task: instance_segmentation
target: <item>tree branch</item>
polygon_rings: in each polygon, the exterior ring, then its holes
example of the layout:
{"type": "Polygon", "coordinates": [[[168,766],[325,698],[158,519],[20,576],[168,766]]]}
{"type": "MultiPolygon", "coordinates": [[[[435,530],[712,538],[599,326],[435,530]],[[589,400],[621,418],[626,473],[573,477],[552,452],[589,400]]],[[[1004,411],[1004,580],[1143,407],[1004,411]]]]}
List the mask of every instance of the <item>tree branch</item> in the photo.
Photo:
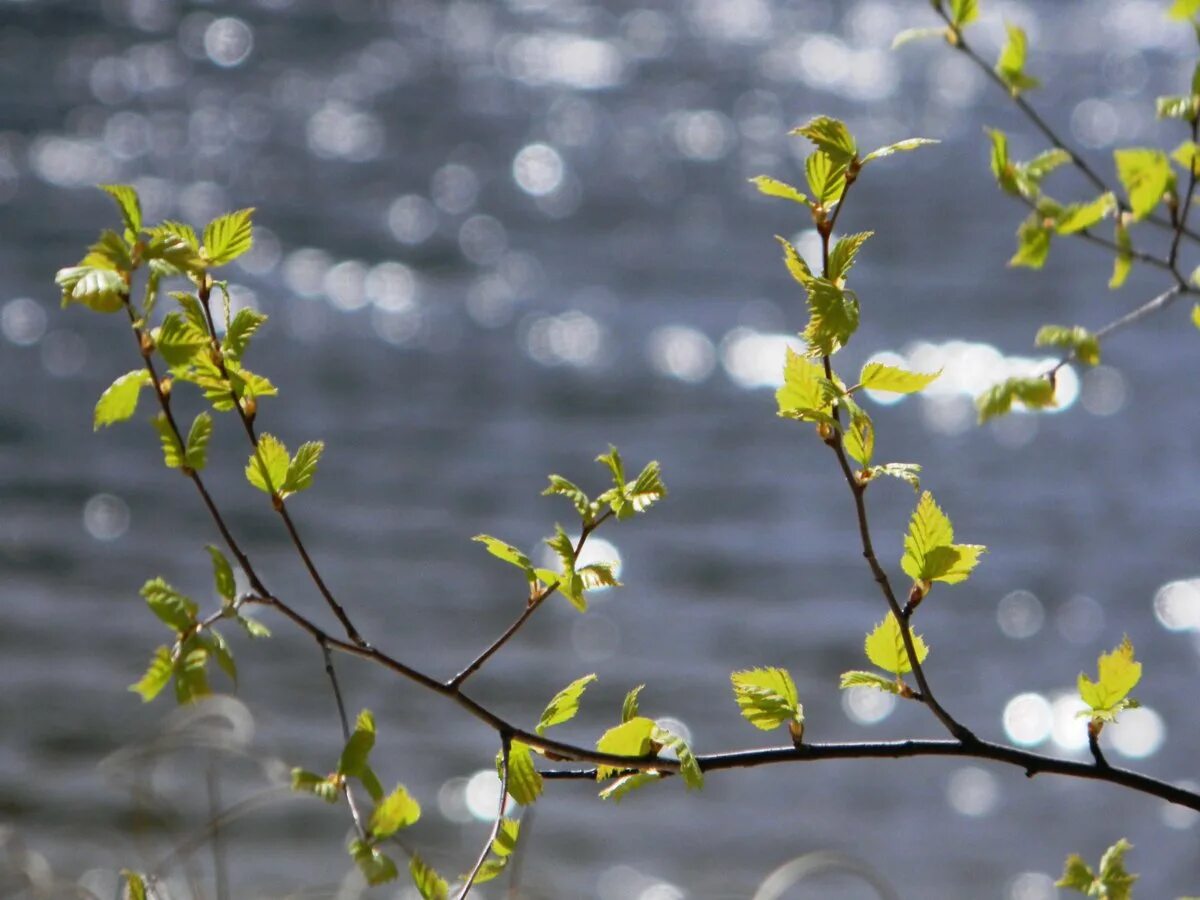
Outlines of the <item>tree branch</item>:
{"type": "Polygon", "coordinates": [[[500,795],[498,812],[494,824],[477,860],[458,895],[456,900],[465,900],[489,855],[491,849],[499,834],[503,822],[507,801],[508,770],[509,756],[512,738],[508,732],[500,732],[501,742],[500,779],[500,795]]]}

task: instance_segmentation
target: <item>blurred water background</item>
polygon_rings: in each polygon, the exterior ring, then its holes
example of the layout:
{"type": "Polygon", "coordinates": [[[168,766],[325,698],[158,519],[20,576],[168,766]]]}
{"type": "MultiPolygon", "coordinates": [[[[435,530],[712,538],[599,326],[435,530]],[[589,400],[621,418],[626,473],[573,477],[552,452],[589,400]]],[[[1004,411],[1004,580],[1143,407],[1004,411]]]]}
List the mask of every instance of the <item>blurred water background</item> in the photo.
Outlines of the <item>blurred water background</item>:
{"type": "MultiPolygon", "coordinates": [[[[521,609],[522,580],[467,539],[484,531],[531,550],[570,509],[538,493],[552,470],[600,489],[594,456],[615,442],[634,465],[659,458],[672,495],[646,519],[601,532],[627,586],[598,596],[586,617],[554,601],[474,681],[475,696],[527,724],[560,686],[590,670],[600,677],[564,736],[587,742],[615,720],[624,691],[644,681],[643,711],[676,719],[701,752],[771,743],[741,720],[727,690],[731,669],[785,664],[797,678],[813,741],[938,736],[923,709],[836,688],[884,608],[859,554],[850,497],[810,430],[772,414],[784,342],[804,324],[801,297],[780,263],[774,232],[815,247],[802,210],[756,196],[745,180],[762,172],[797,181],[804,144],[784,132],[818,112],[844,117],[866,148],[919,134],[944,143],[872,165],[854,190],[841,226],[876,231],[853,272],[864,320],[841,365],[846,373],[879,352],[947,372],[927,396],[888,407],[871,401],[881,458],[917,462],[963,538],[992,548],[968,585],[936,591],[917,623],[934,648],[927,668],[943,702],[981,734],[1083,759],[1084,735],[1069,698],[1076,675],[1128,632],[1147,665],[1139,710],[1106,734],[1113,760],[1167,779],[1197,778],[1195,688],[1200,673],[1196,341],[1182,305],[1105,344],[1103,368],[1062,378],[1063,412],[974,426],[971,395],[1031,360],[1033,333],[1046,321],[1097,327],[1162,289],[1164,278],[1137,270],[1126,289],[1109,293],[1105,252],[1060,239],[1043,274],[1004,268],[1021,210],[991,185],[983,125],[1009,129],[1019,158],[1045,145],[967,61],[936,41],[889,50],[895,31],[933,21],[919,0],[678,0],[640,5],[616,0],[175,2],[12,0],[0,4],[0,720],[0,820],[10,851],[112,895],[101,869],[152,865],[208,819],[207,754],[180,750],[159,765],[110,753],[180,727],[165,699],[145,708],[125,690],[164,635],[136,594],[152,574],[208,599],[211,526],[190,487],[162,469],[146,418],[93,436],[90,409],[105,385],[138,362],[122,322],[59,308],[51,276],[114,218],[95,182],[132,181],[149,216],[202,221],[229,208],[257,206],[256,249],[229,272],[234,299],[271,315],[249,361],[282,388],[261,406],[260,425],[289,442],[328,441],[316,486],[293,509],[324,574],[374,643],[442,677],[477,653],[521,609]],[[157,801],[131,799],[128,776],[153,771],[157,801]]],[[[719,774],[696,796],[671,781],[609,806],[585,783],[552,785],[538,806],[521,882],[528,896],[644,900],[746,898],[773,868],[804,852],[838,850],[884,873],[904,898],[1050,899],[1064,857],[1129,837],[1142,898],[1200,891],[1197,817],[1115,788],[938,760],[828,763],[719,774]]],[[[1114,144],[1175,145],[1184,135],[1153,117],[1153,96],[1187,90],[1197,46],[1190,29],[1164,20],[1165,0],[989,4],[973,40],[990,57],[1009,17],[1029,29],[1037,106],[1107,174],[1114,144]]],[[[347,661],[340,667],[350,706],[374,708],[382,736],[377,769],[416,792],[427,814],[406,839],[445,871],[464,870],[486,832],[494,737],[473,720],[383,672],[347,661]]],[[[249,722],[230,704],[245,755],[218,755],[221,804],[254,796],[294,763],[325,772],[341,742],[318,651],[277,620],[275,640],[253,646],[235,637],[249,722]]],[[[233,896],[354,896],[343,811],[273,793],[222,832],[233,896]]],[[[268,507],[241,479],[245,444],[222,418],[207,479],[275,591],[318,617],[323,611],[268,507]]],[[[870,491],[879,554],[894,573],[913,497],[902,483],[870,491]]],[[[786,897],[873,897],[860,880],[830,876],[797,886],[786,897]]],[[[1063,197],[1089,198],[1082,180],[1066,172],[1050,184],[1063,197]]],[[[402,883],[372,895],[409,898],[402,883]]]]}

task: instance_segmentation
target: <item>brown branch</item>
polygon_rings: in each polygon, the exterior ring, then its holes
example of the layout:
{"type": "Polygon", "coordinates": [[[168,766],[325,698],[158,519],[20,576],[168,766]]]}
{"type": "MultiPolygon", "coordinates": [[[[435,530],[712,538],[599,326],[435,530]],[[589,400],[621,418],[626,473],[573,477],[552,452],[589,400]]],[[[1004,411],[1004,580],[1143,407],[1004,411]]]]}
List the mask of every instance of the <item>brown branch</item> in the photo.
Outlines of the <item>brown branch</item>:
{"type": "Polygon", "coordinates": [[[502,826],[507,802],[507,794],[509,759],[512,736],[503,730],[500,734],[501,740],[500,778],[500,795],[498,812],[493,826],[477,860],[458,895],[456,900],[465,900],[489,855],[492,847],[498,836],[502,826]]]}
{"type": "MultiPolygon", "coordinates": [[[[1181,295],[1198,293],[1196,289],[1186,285],[1175,284],[1139,307],[1113,321],[1096,331],[1092,336],[1101,342],[1114,333],[1148,316],[1169,306],[1181,295]]],[[[1052,379],[1060,369],[1077,358],[1077,353],[1073,351],[1062,357],[1045,375],[1052,379]]]]}

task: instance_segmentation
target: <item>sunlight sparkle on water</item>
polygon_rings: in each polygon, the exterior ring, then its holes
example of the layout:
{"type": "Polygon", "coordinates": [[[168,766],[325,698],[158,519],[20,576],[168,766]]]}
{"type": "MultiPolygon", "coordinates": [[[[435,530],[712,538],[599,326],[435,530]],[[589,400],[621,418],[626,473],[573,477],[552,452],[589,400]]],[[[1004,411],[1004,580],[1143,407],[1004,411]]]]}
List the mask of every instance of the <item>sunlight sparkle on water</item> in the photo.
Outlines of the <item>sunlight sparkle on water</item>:
{"type": "Polygon", "coordinates": [[[1153,600],[1155,615],[1161,625],[1169,631],[1193,631],[1200,630],[1200,578],[1170,581],[1158,589],[1153,600]]]}
{"type": "Polygon", "coordinates": [[[849,719],[857,724],[868,725],[882,721],[892,714],[896,704],[896,696],[867,687],[853,687],[841,692],[841,701],[843,710],[849,719]]]}
{"type": "Polygon", "coordinates": [[[1067,751],[1079,751],[1085,749],[1088,743],[1085,719],[1077,716],[1086,706],[1074,690],[1056,695],[1051,704],[1053,719],[1051,735],[1055,744],[1060,748],[1067,751]]]}
{"type": "Polygon", "coordinates": [[[993,812],[999,802],[1000,794],[996,778],[990,771],[974,766],[965,766],[953,772],[947,785],[947,801],[954,810],[962,815],[970,817],[983,817],[993,812]]]}
{"type": "Polygon", "coordinates": [[[1021,746],[1036,746],[1044,742],[1050,737],[1055,721],[1055,713],[1049,701],[1039,693],[1030,692],[1017,695],[1007,702],[1003,714],[1003,727],[1009,739],[1014,743],[1021,746]]]}
{"type": "Polygon", "coordinates": [[[647,343],[646,354],[654,370],[662,375],[690,383],[698,383],[709,377],[716,364],[716,351],[708,337],[697,329],[681,325],[672,325],[658,328],[650,334],[647,343]]]}
{"type": "Polygon", "coordinates": [[[1034,636],[1041,630],[1045,617],[1043,606],[1034,594],[1026,590],[1017,590],[1009,593],[1000,600],[997,610],[997,622],[1002,632],[1008,637],[1015,639],[1026,639],[1034,636]]]}
{"type": "Polygon", "coordinates": [[[1121,712],[1117,722],[1105,728],[1104,736],[1108,737],[1113,748],[1122,756],[1132,759],[1141,759],[1156,754],[1165,740],[1165,725],[1160,715],[1151,708],[1143,706],[1121,712]]]}
{"type": "Polygon", "coordinates": [[[464,792],[465,805],[471,816],[480,821],[494,821],[500,798],[500,781],[495,769],[490,768],[481,770],[472,775],[466,785],[464,792]]]}

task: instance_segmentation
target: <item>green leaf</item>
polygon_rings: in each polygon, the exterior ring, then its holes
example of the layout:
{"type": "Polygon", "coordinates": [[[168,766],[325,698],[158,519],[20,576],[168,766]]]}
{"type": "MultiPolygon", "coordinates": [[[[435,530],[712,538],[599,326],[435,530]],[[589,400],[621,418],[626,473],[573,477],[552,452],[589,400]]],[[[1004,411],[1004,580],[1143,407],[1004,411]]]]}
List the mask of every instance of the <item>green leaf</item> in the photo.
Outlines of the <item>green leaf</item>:
{"type": "Polygon", "coordinates": [[[596,461],[606,466],[611,471],[614,487],[619,490],[623,489],[626,482],[622,459],[616,446],[610,445],[608,453],[597,456],[596,461]]]}
{"type": "Polygon", "coordinates": [[[119,377],[104,391],[95,407],[93,421],[94,430],[130,418],[136,410],[141,388],[150,385],[152,381],[148,371],[143,368],[129,372],[119,377]]]}
{"type": "Polygon", "coordinates": [[[991,169],[1001,189],[1008,193],[1019,196],[1022,192],[1016,177],[1017,167],[1010,158],[1008,153],[1007,136],[1004,132],[997,129],[985,129],[991,140],[992,144],[990,157],[991,169]]]}
{"type": "Polygon", "coordinates": [[[662,749],[674,755],[680,766],[679,771],[687,789],[699,789],[703,787],[704,777],[698,761],[687,742],[679,735],[656,723],[650,734],[652,744],[661,746],[662,749]]]}
{"type": "Polygon", "coordinates": [[[240,613],[236,618],[238,623],[244,628],[249,636],[253,639],[262,639],[271,637],[271,633],[268,627],[264,625],[256,619],[240,613]]]}
{"type": "Polygon", "coordinates": [[[375,742],[375,724],[373,715],[370,710],[364,709],[358,714],[354,731],[347,742],[340,757],[337,771],[340,775],[359,777],[368,766],[368,759],[375,742]]]}
{"type": "Polygon", "coordinates": [[[236,584],[231,565],[220,549],[212,545],[207,545],[207,550],[212,560],[214,583],[217,594],[230,604],[234,601],[236,593],[236,584]]]}
{"type": "Polygon", "coordinates": [[[1034,89],[1040,86],[1038,79],[1026,75],[1024,71],[1027,53],[1027,38],[1023,29],[1011,23],[1006,23],[1007,37],[994,71],[1015,96],[1026,90],[1034,89]]]}
{"type": "Polygon", "coordinates": [[[99,186],[100,189],[107,193],[116,202],[126,229],[130,234],[130,239],[133,240],[142,229],[142,213],[138,196],[136,190],[130,185],[108,184],[99,186]]]}
{"type": "Polygon", "coordinates": [[[367,828],[374,838],[386,838],[402,828],[408,827],[418,821],[421,815],[421,808],[419,803],[411,797],[403,785],[398,786],[376,806],[367,828]]]}
{"type": "Polygon", "coordinates": [[[631,792],[648,784],[661,780],[662,776],[656,773],[644,772],[637,772],[621,776],[598,792],[600,799],[618,802],[631,792]]]}
{"type": "Polygon", "coordinates": [[[150,420],[159,435],[164,455],[164,463],[169,468],[177,469],[183,466],[185,459],[184,450],[169,421],[164,413],[159,413],[150,420]]]}
{"type": "MultiPolygon", "coordinates": [[[[816,147],[818,152],[826,154],[832,163],[843,167],[858,154],[855,140],[843,122],[827,116],[818,116],[803,125],[793,129],[789,134],[803,136],[809,139],[816,147]]],[[[821,196],[822,192],[813,186],[813,192],[821,196]]]]}
{"type": "Polygon", "coordinates": [[[805,169],[808,185],[814,196],[814,201],[826,207],[832,206],[840,199],[844,191],[846,182],[846,162],[838,162],[826,152],[819,150],[807,157],[805,169]]]}
{"type": "Polygon", "coordinates": [[[1026,267],[1034,269],[1042,269],[1049,253],[1052,233],[1045,223],[1045,218],[1035,211],[1021,223],[1017,232],[1018,248],[1015,254],[1009,260],[1008,265],[1012,267],[1026,267]]]}
{"type": "Polygon", "coordinates": [[[624,504],[621,509],[614,507],[619,519],[626,503],[635,513],[641,513],[666,496],[667,491],[661,477],[661,468],[658,461],[649,461],[634,481],[624,486],[623,495],[624,504]]]}
{"type": "MultiPolygon", "coordinates": [[[[890,46],[893,50],[911,42],[931,38],[946,38],[947,30],[942,27],[921,27],[904,29],[895,35],[890,46]]],[[[864,162],[876,155],[877,151],[865,157],[864,162]]]]}
{"type": "Polygon", "coordinates": [[[545,539],[545,543],[558,555],[563,566],[562,573],[554,573],[554,579],[557,583],[559,591],[581,612],[585,612],[587,607],[582,579],[577,575],[574,568],[576,556],[573,544],[560,525],[556,525],[556,531],[553,537],[545,539]]]}
{"type": "Polygon", "coordinates": [[[589,498],[582,490],[569,480],[561,476],[552,474],[549,477],[550,485],[542,492],[542,496],[555,495],[563,496],[570,500],[585,522],[590,522],[592,518],[592,511],[589,498]]]}
{"type": "Polygon", "coordinates": [[[169,683],[174,670],[174,665],[170,648],[166,646],[160,646],[156,650],[146,671],[138,682],[130,686],[129,690],[140,695],[144,702],[151,702],[169,683]]]}
{"type": "Polygon", "coordinates": [[[919,476],[921,469],[920,464],[902,463],[888,463],[880,465],[875,465],[866,470],[868,480],[882,475],[905,481],[917,491],[921,490],[919,476]]]}
{"type": "Polygon", "coordinates": [[[921,391],[940,376],[942,369],[932,373],[913,372],[903,369],[876,362],[865,364],[860,374],[859,382],[865,389],[904,394],[908,394],[921,391]]]}
{"type": "Polygon", "coordinates": [[[758,668],[731,673],[731,680],[734,696],[744,718],[758,729],[769,731],[791,722],[803,723],[804,715],[793,680],[788,671],[782,668],[758,668]]]}
{"type": "Polygon", "coordinates": [[[187,644],[177,660],[175,670],[175,690],[177,702],[181,705],[185,705],[211,693],[206,674],[206,666],[209,654],[207,648],[198,645],[188,651],[187,644]]]}
{"type": "Polygon", "coordinates": [[[936,581],[952,584],[966,580],[986,548],[980,545],[962,545],[953,543],[953,529],[950,521],[933,499],[932,494],[927,491],[922,494],[912,517],[904,542],[904,553],[901,563],[903,570],[916,581],[925,584],[936,581]]]}
{"type": "Polygon", "coordinates": [[[252,336],[267,320],[267,316],[255,310],[248,308],[241,308],[233,318],[222,342],[222,351],[225,356],[236,361],[241,360],[252,336]]]}
{"type": "Polygon", "coordinates": [[[1200,329],[1200,302],[1193,307],[1191,318],[1192,324],[1198,329],[1200,329]]]}
{"type": "Polygon", "coordinates": [[[859,687],[866,687],[876,689],[886,693],[900,695],[904,690],[903,685],[894,679],[890,679],[877,673],[859,670],[852,670],[841,674],[839,687],[844,690],[859,687]]]}
{"type": "Polygon", "coordinates": [[[809,267],[793,245],[786,239],[776,234],[776,239],[783,248],[785,263],[792,277],[800,284],[805,287],[815,279],[809,267]]]}
{"type": "Polygon", "coordinates": [[[956,27],[963,27],[979,18],[979,0],[951,0],[950,5],[952,21],[956,27]]]}
{"type": "Polygon", "coordinates": [[[185,366],[195,363],[201,354],[206,354],[211,345],[209,335],[193,322],[185,319],[174,311],[165,316],[161,325],[154,334],[155,346],[167,364],[173,368],[185,366]]]}
{"type": "Polygon", "coordinates": [[[1068,350],[1078,360],[1088,366],[1094,366],[1100,363],[1100,347],[1098,339],[1086,329],[1080,326],[1069,327],[1053,325],[1046,325],[1039,330],[1035,339],[1035,346],[1050,346],[1068,350]]]}
{"type": "Polygon", "coordinates": [[[186,632],[195,625],[198,607],[192,600],[176,590],[162,578],[154,578],[144,584],[140,592],[152,612],[166,625],[178,633],[186,632]]]}
{"type": "Polygon", "coordinates": [[[263,433],[259,438],[255,449],[251,454],[245,470],[246,477],[251,485],[271,496],[278,496],[283,492],[287,481],[291,462],[286,446],[278,439],[268,433],[263,433]]]}
{"type": "MultiPolygon", "coordinates": [[[[515,740],[511,742],[508,760],[507,792],[519,805],[526,806],[534,803],[543,791],[543,778],[537,770],[533,760],[532,747],[522,742],[515,740]]],[[[498,772],[502,756],[498,753],[496,759],[498,772]]]]}
{"type": "Polygon", "coordinates": [[[868,415],[862,409],[856,409],[851,416],[850,425],[843,435],[843,446],[848,455],[865,468],[869,467],[873,456],[875,441],[875,433],[873,423],[868,415]]]}
{"type": "Polygon", "coordinates": [[[186,243],[190,249],[197,253],[200,249],[200,243],[194,229],[189,224],[171,220],[165,220],[149,230],[149,234],[175,237],[186,243]]]}
{"type": "Polygon", "coordinates": [[[1192,96],[1161,96],[1156,99],[1156,116],[1161,119],[1173,119],[1190,121],[1196,117],[1197,111],[1196,97],[1192,96]]]}
{"type": "Polygon", "coordinates": [[[1028,409],[1042,409],[1055,406],[1055,388],[1049,379],[1041,376],[1029,376],[1025,377],[1013,377],[1000,384],[994,386],[979,397],[976,401],[980,424],[1010,411],[1014,402],[1019,401],[1028,409]]]}
{"type": "Polygon", "coordinates": [[[291,787],[293,791],[312,794],[329,803],[336,803],[340,794],[340,789],[335,776],[324,776],[299,768],[293,768],[291,772],[291,787]]]}
{"type": "Polygon", "coordinates": [[[1065,207],[1057,219],[1055,230],[1058,234],[1065,235],[1073,234],[1092,228],[1111,214],[1115,213],[1118,207],[1115,195],[1109,192],[1086,204],[1073,204],[1065,207]]]}
{"type": "Polygon", "coordinates": [[[859,326],[859,303],[854,292],[844,290],[826,279],[814,279],[806,288],[810,319],[802,335],[808,344],[813,355],[830,356],[843,347],[859,326]]]}
{"type": "Polygon", "coordinates": [[[254,211],[252,207],[221,216],[209,223],[204,230],[203,243],[203,253],[211,266],[219,266],[227,264],[249,250],[252,244],[252,230],[251,217],[254,211]]]}
{"type": "Polygon", "coordinates": [[[1196,143],[1190,140],[1185,140],[1172,152],[1171,157],[1186,171],[1190,171],[1200,176],[1200,157],[1197,152],[1199,148],[1196,143]]]}
{"type": "MultiPolygon", "coordinates": [[[[646,757],[652,750],[651,736],[657,725],[654,721],[645,717],[637,716],[606,731],[598,741],[596,746],[598,751],[618,756],[639,757],[646,757]]],[[[617,773],[620,768],[608,766],[597,766],[597,780],[603,780],[617,773]]]]}
{"type": "Polygon", "coordinates": [[[511,856],[516,851],[520,830],[520,821],[509,818],[502,818],[497,834],[491,846],[492,853],[499,857],[504,858],[511,856]]]}
{"type": "Polygon", "coordinates": [[[583,590],[590,590],[603,587],[617,587],[621,586],[615,575],[616,562],[597,562],[579,568],[576,573],[582,584],[583,590]]]}
{"type": "Polygon", "coordinates": [[[237,680],[237,668],[232,652],[224,638],[218,631],[210,627],[196,638],[206,647],[212,657],[216,659],[218,666],[236,686],[237,680]]]}
{"type": "MultiPolygon", "coordinates": [[[[924,138],[911,138],[878,148],[865,156],[862,161],[863,165],[874,160],[888,157],[900,152],[909,152],[924,146],[939,144],[940,140],[924,138]]],[[[933,29],[939,35],[944,36],[944,29],[933,29]]],[[[913,29],[917,32],[922,29],[913,29]]]]}
{"type": "Polygon", "coordinates": [[[56,274],[55,279],[62,289],[62,306],[77,302],[97,312],[108,313],[118,312],[122,309],[128,291],[121,274],[106,266],[81,265],[60,269],[56,274]]]}
{"type": "Polygon", "coordinates": [[[416,853],[410,860],[409,871],[415,886],[424,900],[447,900],[449,893],[449,884],[432,867],[427,865],[416,853]]]}
{"type": "Polygon", "coordinates": [[[1147,148],[1117,149],[1114,154],[1118,176],[1127,193],[1134,220],[1139,221],[1151,213],[1163,199],[1164,194],[1173,187],[1174,176],[1167,157],[1161,150],[1147,148]]]}
{"type": "Polygon", "coordinates": [[[1101,654],[1098,661],[1098,677],[1095,682],[1082,672],[1078,678],[1078,688],[1081,698],[1091,709],[1092,717],[1112,721],[1120,711],[1131,706],[1127,695],[1140,681],[1143,665],[1135,660],[1133,647],[1127,635],[1121,643],[1109,653],[1101,654]]]}
{"type": "Polygon", "coordinates": [[[639,715],[639,695],[646,685],[640,684],[629,691],[625,696],[622,707],[621,720],[622,724],[627,722],[639,715]]]}
{"type": "Polygon", "coordinates": [[[875,233],[868,231],[845,236],[839,239],[829,254],[828,279],[836,283],[844,280],[853,264],[862,245],[875,233]]]}
{"type": "Polygon", "coordinates": [[[145,881],[142,875],[129,869],[122,869],[120,873],[125,882],[125,889],[122,895],[122,900],[147,900],[147,889],[145,881]]]}
{"type": "Polygon", "coordinates": [[[160,277],[173,277],[197,273],[203,266],[195,248],[183,237],[153,228],[149,241],[142,245],[141,259],[149,264],[153,273],[160,277]]]}
{"type": "Polygon", "coordinates": [[[1107,900],[1130,900],[1132,885],[1139,876],[1128,873],[1124,866],[1124,856],[1133,846],[1123,837],[1107,849],[1101,858],[1099,880],[1106,890],[1107,900]]]}
{"type": "Polygon", "coordinates": [[[1063,874],[1059,880],[1055,882],[1055,886],[1073,890],[1091,896],[1091,889],[1096,880],[1095,876],[1084,860],[1076,854],[1072,854],[1066,860],[1063,874]]]}
{"type": "Polygon", "coordinates": [[[207,461],[207,448],[212,434],[213,424],[211,416],[206,412],[201,412],[195,418],[189,431],[186,450],[184,455],[187,467],[195,471],[203,470],[207,461]]]}
{"type": "Polygon", "coordinates": [[[1200,0],[1175,0],[1167,13],[1168,18],[1177,20],[1188,21],[1192,19],[1198,14],[1200,14],[1200,0]]]}
{"type": "Polygon", "coordinates": [[[1115,231],[1115,238],[1119,249],[1114,258],[1114,265],[1112,275],[1108,283],[1109,289],[1116,289],[1122,286],[1126,280],[1132,268],[1132,245],[1128,230],[1118,221],[1115,231]]]}
{"type": "Polygon", "coordinates": [[[797,353],[789,347],[785,350],[784,383],[776,392],[778,415],[790,418],[810,418],[808,411],[814,410],[827,416],[830,411],[829,402],[822,389],[824,378],[823,369],[797,353]]]}
{"type": "Polygon", "coordinates": [[[354,838],[347,849],[369,885],[377,885],[386,883],[398,877],[398,870],[393,860],[372,844],[359,838],[354,838]]]}
{"type": "Polygon", "coordinates": [[[748,180],[756,186],[760,193],[768,196],[791,200],[807,207],[812,207],[808,197],[791,185],[764,175],[760,175],[748,180]]]}
{"type": "Polygon", "coordinates": [[[1064,149],[1056,147],[1043,152],[1030,161],[1022,165],[1023,175],[1036,184],[1052,171],[1071,162],[1072,158],[1071,154],[1064,149]]]}
{"type": "Polygon", "coordinates": [[[547,728],[566,722],[573,718],[578,711],[580,698],[588,685],[597,680],[597,676],[593,674],[588,674],[572,682],[554,696],[543,712],[536,728],[537,734],[543,734],[547,728]]]}
{"type": "MultiPolygon", "coordinates": [[[[483,884],[494,879],[504,872],[507,866],[508,860],[491,857],[486,860],[478,870],[474,882],[475,885],[483,884]]],[[[459,877],[459,880],[465,882],[469,876],[467,873],[459,877]]]]}
{"type": "MultiPolygon", "coordinates": [[[[886,616],[867,637],[864,646],[867,657],[875,666],[896,676],[901,676],[912,671],[912,665],[903,641],[901,629],[897,620],[893,613],[889,612],[886,616]]],[[[923,663],[927,657],[929,650],[922,637],[912,631],[911,635],[918,663],[923,663]]]]}
{"type": "Polygon", "coordinates": [[[321,440],[303,443],[289,463],[286,476],[281,493],[285,496],[305,490],[311,486],[314,479],[318,462],[324,450],[324,444],[321,440]]]}

